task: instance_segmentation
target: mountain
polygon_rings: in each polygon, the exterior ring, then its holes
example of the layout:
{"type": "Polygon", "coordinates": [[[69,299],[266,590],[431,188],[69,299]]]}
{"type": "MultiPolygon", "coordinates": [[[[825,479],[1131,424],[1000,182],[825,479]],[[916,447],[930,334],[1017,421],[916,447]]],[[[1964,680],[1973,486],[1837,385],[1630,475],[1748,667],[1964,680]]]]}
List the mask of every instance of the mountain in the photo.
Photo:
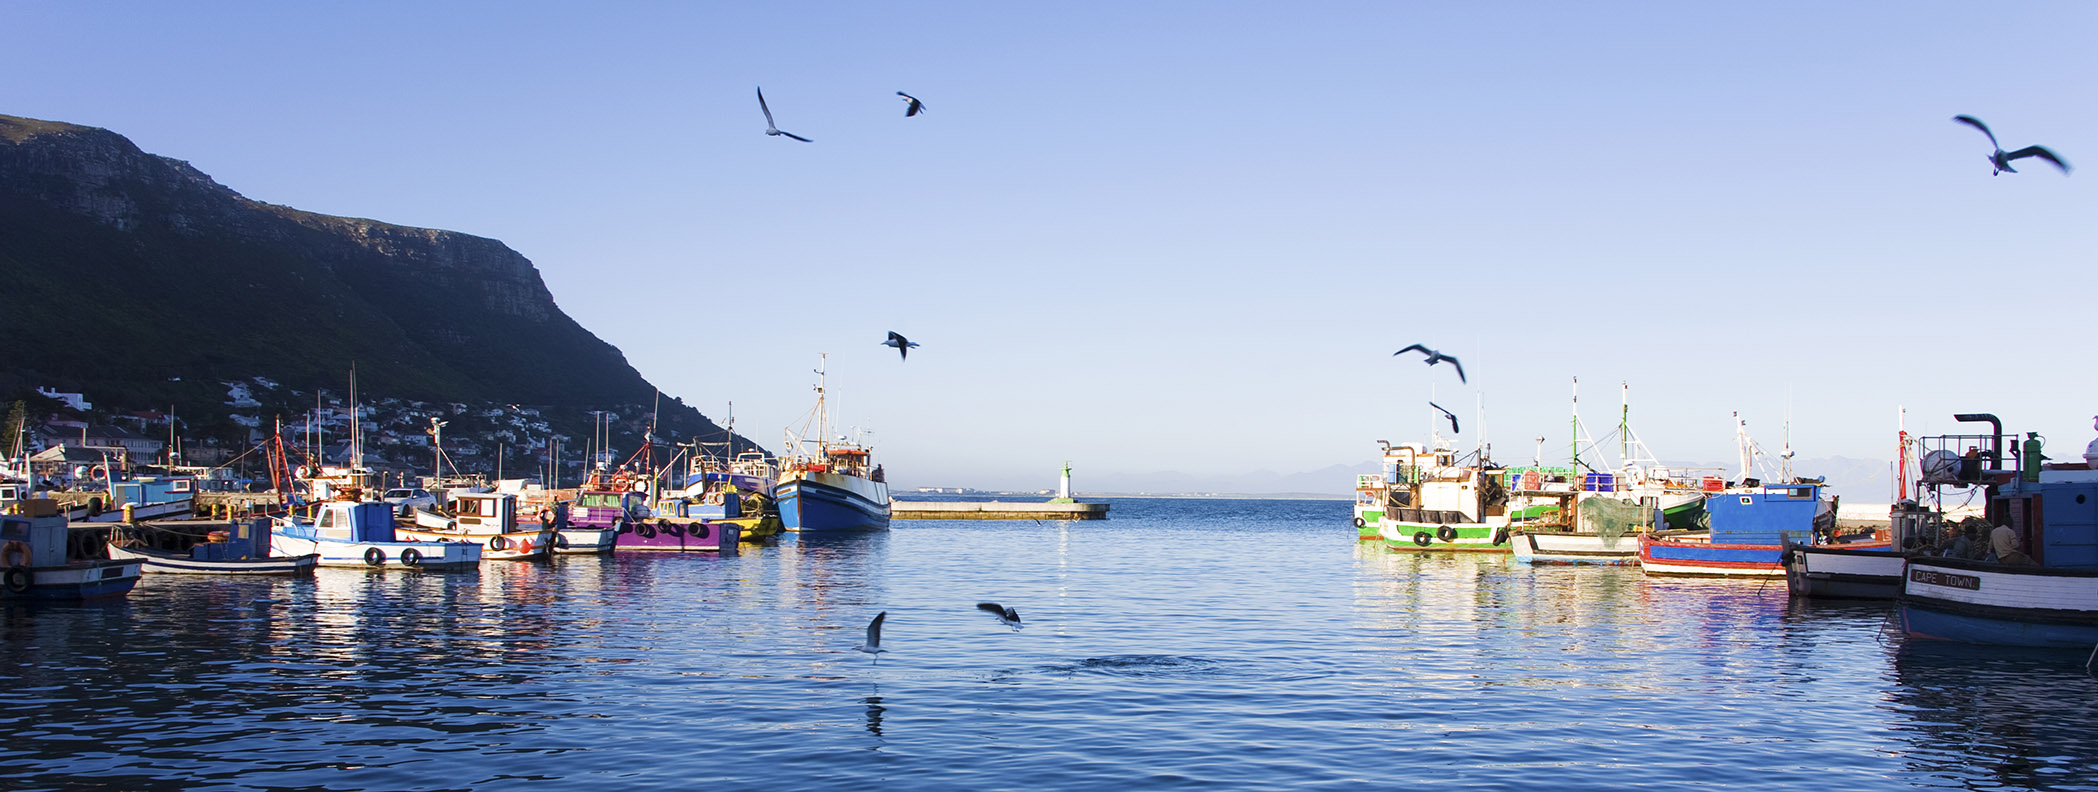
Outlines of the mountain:
{"type": "MultiPolygon", "coordinates": [[[[344,390],[353,365],[363,393],[439,403],[532,406],[576,438],[590,435],[590,410],[618,409],[629,415],[653,411],[655,389],[620,353],[560,311],[532,262],[498,241],[454,232],[312,213],[247,199],[182,161],[146,153],[117,133],[97,128],[0,115],[0,356],[0,399],[17,399],[39,386],[94,394],[97,401],[139,408],[174,406],[180,414],[224,413],[228,383],[262,377],[302,391],[344,390]]],[[[722,438],[721,428],[675,399],[664,397],[659,436],[722,438]]]]}

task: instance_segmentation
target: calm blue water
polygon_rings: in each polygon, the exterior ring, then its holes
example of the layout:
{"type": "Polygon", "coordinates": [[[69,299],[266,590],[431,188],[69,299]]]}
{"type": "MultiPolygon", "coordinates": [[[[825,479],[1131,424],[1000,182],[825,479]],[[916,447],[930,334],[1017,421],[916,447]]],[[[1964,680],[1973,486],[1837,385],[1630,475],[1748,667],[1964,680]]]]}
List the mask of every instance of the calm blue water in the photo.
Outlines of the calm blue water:
{"type": "Polygon", "coordinates": [[[125,601],[0,610],[0,788],[181,790],[802,789],[1420,788],[2098,788],[2098,687],[2079,656],[1911,646],[1884,630],[1884,607],[1791,607],[1782,585],[1650,581],[1631,568],[1527,568],[1504,558],[1402,555],[1356,544],[1346,502],[1118,499],[1105,522],[900,522],[889,534],[748,550],[740,557],[634,555],[487,566],[477,573],[419,574],[326,570],[303,582],[151,577],[125,601]],[[889,612],[880,662],[856,650],[868,619],[889,612]],[[980,599],[1017,606],[1027,626],[1016,633],[973,608],[980,599]]]}

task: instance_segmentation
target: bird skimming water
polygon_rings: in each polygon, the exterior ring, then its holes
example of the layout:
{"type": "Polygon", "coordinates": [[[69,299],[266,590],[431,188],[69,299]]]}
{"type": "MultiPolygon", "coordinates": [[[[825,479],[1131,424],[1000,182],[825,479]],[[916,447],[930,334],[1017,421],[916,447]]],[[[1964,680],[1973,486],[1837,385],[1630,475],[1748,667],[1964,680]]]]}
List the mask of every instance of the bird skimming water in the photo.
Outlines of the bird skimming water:
{"type": "Polygon", "coordinates": [[[761,108],[767,120],[767,127],[766,134],[770,136],[783,136],[803,142],[812,142],[810,139],[782,131],[777,128],[762,93],[762,89],[760,86],[757,90],[757,96],[760,102],[761,108]]]}
{"type": "Polygon", "coordinates": [[[889,331],[887,340],[881,345],[897,348],[902,359],[907,360],[908,349],[919,346],[917,343],[908,341],[905,337],[893,331],[889,331]]]}
{"type": "Polygon", "coordinates": [[[1394,357],[1412,351],[1420,351],[1426,355],[1426,363],[1432,365],[1447,361],[1455,368],[1460,378],[1460,382],[1466,382],[1464,372],[1458,359],[1425,347],[1419,344],[1413,344],[1394,353],[1394,357]]]}
{"type": "Polygon", "coordinates": [[[880,635],[881,627],[886,615],[885,611],[879,613],[870,622],[867,628],[866,643],[855,649],[874,655],[875,664],[878,664],[878,654],[886,651],[880,647],[880,635]]]}
{"type": "Polygon", "coordinates": [[[907,103],[906,117],[910,117],[925,112],[925,106],[920,100],[902,91],[896,91],[897,95],[902,96],[907,103]]]}
{"type": "Polygon", "coordinates": [[[2053,164],[2065,174],[2069,172],[2070,166],[2050,150],[2043,146],[2036,145],[2009,152],[2003,150],[1990,129],[1979,119],[1966,115],[1958,115],[1952,120],[1972,126],[1983,132],[1989,139],[1994,150],[1988,158],[1994,169],[1993,176],[2005,172],[2016,172],[2011,166],[2011,161],[2028,157],[2037,157],[2053,164]]]}
{"type": "Polygon", "coordinates": [[[1021,627],[1021,620],[1016,609],[1002,606],[997,603],[983,602],[977,605],[978,609],[997,616],[1001,624],[1017,629],[1021,627]]]}

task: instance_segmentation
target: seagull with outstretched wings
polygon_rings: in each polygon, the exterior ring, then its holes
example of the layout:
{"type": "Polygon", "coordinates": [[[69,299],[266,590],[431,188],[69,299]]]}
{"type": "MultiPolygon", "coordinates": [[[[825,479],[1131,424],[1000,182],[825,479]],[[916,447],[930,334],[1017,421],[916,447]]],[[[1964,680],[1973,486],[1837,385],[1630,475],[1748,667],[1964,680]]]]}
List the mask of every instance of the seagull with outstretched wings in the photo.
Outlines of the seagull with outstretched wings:
{"type": "Polygon", "coordinates": [[[1987,125],[1977,118],[1962,114],[1954,117],[1954,121],[1972,126],[1983,132],[1989,139],[1994,150],[1988,158],[1994,169],[1993,176],[2005,172],[2015,172],[2010,163],[2015,160],[2030,157],[2035,157],[2053,164],[2065,174],[2069,172],[2070,166],[2049,149],[2038,145],[2030,146],[2011,152],[2004,151],[1987,125]]]}
{"type": "Polygon", "coordinates": [[[762,92],[762,88],[757,88],[757,96],[767,121],[767,129],[765,133],[769,136],[783,136],[803,142],[813,142],[809,139],[780,130],[776,126],[762,92]]]}
{"type": "Polygon", "coordinates": [[[1448,362],[1455,368],[1460,378],[1460,382],[1466,382],[1464,372],[1458,359],[1428,348],[1420,344],[1413,344],[1394,353],[1394,357],[1412,351],[1418,351],[1426,354],[1426,363],[1432,365],[1443,362],[1448,362]]]}

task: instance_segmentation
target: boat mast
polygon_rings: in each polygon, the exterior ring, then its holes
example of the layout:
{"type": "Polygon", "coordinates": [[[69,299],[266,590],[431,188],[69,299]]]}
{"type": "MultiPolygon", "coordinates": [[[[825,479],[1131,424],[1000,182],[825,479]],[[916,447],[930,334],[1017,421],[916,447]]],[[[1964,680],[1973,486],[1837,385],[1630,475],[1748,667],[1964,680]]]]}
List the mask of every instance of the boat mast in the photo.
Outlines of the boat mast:
{"type": "Polygon", "coordinates": [[[1572,439],[1571,443],[1572,455],[1572,470],[1577,475],[1580,468],[1579,452],[1580,448],[1580,429],[1578,413],[1578,377],[1573,377],[1573,397],[1572,401],[1573,413],[1571,421],[1572,439]]]}
{"type": "Polygon", "coordinates": [[[1897,500],[1908,500],[1908,483],[1907,479],[1908,465],[1909,439],[1905,429],[1905,406],[1898,406],[1897,422],[1898,432],[1897,466],[1895,477],[1897,488],[1897,500]]]}
{"type": "Polygon", "coordinates": [[[819,353],[820,357],[818,370],[819,380],[816,390],[818,397],[816,407],[818,430],[818,449],[819,459],[826,458],[828,431],[825,381],[827,365],[827,353],[819,353]]]}
{"type": "Polygon", "coordinates": [[[1750,441],[1745,430],[1745,421],[1740,418],[1737,410],[1733,414],[1737,427],[1737,446],[1740,463],[1740,472],[1738,478],[1744,480],[1750,477],[1751,469],[1751,460],[1750,441]]]}

